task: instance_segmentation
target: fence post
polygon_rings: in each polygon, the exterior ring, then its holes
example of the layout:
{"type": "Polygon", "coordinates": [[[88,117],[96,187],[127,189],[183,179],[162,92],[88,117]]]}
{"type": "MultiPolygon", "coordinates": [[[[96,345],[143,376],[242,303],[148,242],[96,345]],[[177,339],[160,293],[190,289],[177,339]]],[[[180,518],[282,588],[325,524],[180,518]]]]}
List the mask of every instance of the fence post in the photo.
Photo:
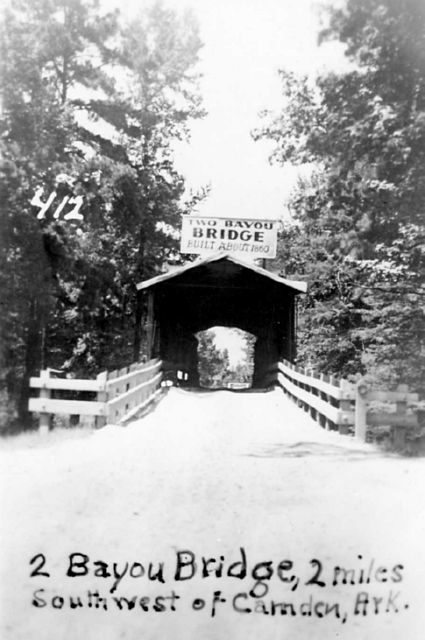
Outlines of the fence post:
{"type": "Polygon", "coordinates": [[[367,399],[368,387],[364,380],[360,380],[356,386],[355,413],[355,437],[364,442],[366,442],[367,421],[367,399]]]}
{"type": "MultiPolygon", "coordinates": [[[[314,386],[314,378],[318,378],[319,377],[316,371],[315,367],[310,367],[310,369],[309,370],[305,369],[305,374],[312,378],[313,378],[313,384],[309,385],[309,392],[313,395],[318,395],[318,393],[314,386]]],[[[311,418],[316,421],[317,421],[317,410],[314,408],[310,406],[309,410],[311,418]]]]}
{"type": "MultiPolygon", "coordinates": [[[[352,388],[351,384],[344,379],[339,380],[339,385],[345,397],[341,398],[339,402],[339,407],[341,411],[345,411],[349,412],[351,409],[351,403],[350,392],[352,392],[352,388]]],[[[349,434],[349,425],[346,421],[338,425],[338,430],[341,435],[345,435],[349,434]]]]}
{"type": "MultiPolygon", "coordinates": [[[[329,378],[329,383],[333,386],[340,387],[341,383],[340,379],[338,379],[336,375],[330,373],[329,378]]],[[[333,426],[332,422],[328,419],[326,419],[326,429],[328,430],[332,430],[333,426]]],[[[338,426],[337,424],[337,428],[339,428],[338,426]]]]}
{"type": "MultiPolygon", "coordinates": [[[[402,426],[393,426],[392,431],[393,445],[398,449],[404,447],[406,443],[406,428],[402,426]]],[[[402,415],[400,416],[405,416],[407,411],[407,401],[406,399],[396,402],[396,413],[402,415]]],[[[406,395],[409,391],[408,385],[404,384],[400,384],[397,388],[398,392],[406,393],[406,395]]]]}
{"type": "MultiPolygon", "coordinates": [[[[322,428],[330,429],[329,428],[329,422],[327,418],[323,415],[319,413],[319,423],[322,428]]],[[[329,400],[329,396],[325,393],[321,391],[319,395],[319,396],[323,401],[328,402],[329,400]]],[[[329,378],[326,374],[322,373],[320,375],[320,381],[327,382],[329,378]]]]}
{"type": "MultiPolygon", "coordinates": [[[[97,381],[102,384],[102,390],[97,392],[97,402],[105,402],[105,411],[106,409],[106,403],[108,399],[107,394],[106,385],[108,373],[105,371],[97,375],[97,381]]],[[[95,427],[98,428],[105,426],[107,419],[106,412],[104,415],[96,416],[95,421],[95,427]]]]}
{"type": "MultiPolygon", "coordinates": [[[[48,369],[40,371],[40,378],[42,381],[42,385],[40,389],[40,398],[47,399],[51,398],[51,390],[47,386],[48,381],[50,377],[50,372],[48,369]]],[[[41,412],[39,418],[39,431],[42,435],[48,433],[50,426],[50,414],[47,412],[41,412]]]]}

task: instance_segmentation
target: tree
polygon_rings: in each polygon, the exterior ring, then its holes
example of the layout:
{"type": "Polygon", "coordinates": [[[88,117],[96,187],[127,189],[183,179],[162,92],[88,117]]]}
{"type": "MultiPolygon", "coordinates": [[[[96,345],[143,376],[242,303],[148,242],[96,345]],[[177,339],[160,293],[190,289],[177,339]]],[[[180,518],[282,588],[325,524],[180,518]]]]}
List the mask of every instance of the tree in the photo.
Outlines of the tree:
{"type": "Polygon", "coordinates": [[[242,358],[237,362],[231,366],[228,377],[228,382],[245,383],[251,384],[254,371],[254,354],[256,338],[254,335],[240,329],[235,328],[231,329],[242,338],[243,342],[242,350],[243,352],[242,358]]]}
{"type": "Polygon", "coordinates": [[[38,221],[35,210],[30,203],[38,187],[43,186],[45,191],[62,190],[66,185],[57,176],[79,175],[85,158],[78,147],[77,127],[68,99],[70,87],[77,81],[83,86],[95,86],[102,83],[102,74],[80,58],[84,50],[91,46],[104,49],[103,41],[114,27],[109,19],[95,21],[95,3],[85,5],[80,2],[57,3],[46,0],[31,2],[18,2],[5,7],[1,28],[2,34],[1,68],[3,109],[1,120],[2,160],[2,220],[3,245],[1,268],[5,284],[7,306],[3,318],[4,369],[10,394],[20,396],[19,411],[24,416],[26,407],[28,377],[45,364],[46,330],[55,305],[61,273],[65,269],[72,250],[73,230],[61,221],[48,218],[38,221]]]}
{"type": "Polygon", "coordinates": [[[140,324],[143,309],[135,289],[136,282],[160,270],[163,261],[176,251],[176,230],[181,213],[187,213],[195,201],[183,203],[184,181],[173,165],[172,141],[187,134],[190,118],[203,116],[194,68],[201,45],[193,17],[187,14],[181,18],[158,2],[147,7],[134,22],[125,25],[117,12],[102,12],[97,0],[16,0],[3,10],[1,66],[3,109],[0,120],[3,188],[1,193],[3,242],[0,269],[6,290],[2,332],[4,347],[2,369],[11,398],[20,394],[20,419],[25,418],[29,376],[48,365],[87,375],[102,368],[120,366],[139,356],[141,347],[140,324]],[[52,213],[64,197],[83,197],[84,220],[70,223],[52,213]],[[42,220],[37,219],[38,209],[29,204],[40,186],[44,187],[44,200],[54,190],[58,198],[42,220]]]}
{"type": "Polygon", "coordinates": [[[348,0],[344,9],[328,11],[328,26],[322,31],[321,39],[336,38],[345,44],[351,67],[343,74],[329,73],[313,79],[281,71],[285,108],[254,135],[275,140],[274,160],[279,163],[309,164],[314,168],[310,177],[301,181],[293,196],[291,206],[297,226],[283,233],[294,241],[293,249],[283,250],[287,272],[312,281],[301,318],[300,359],[314,361],[324,370],[346,375],[370,371],[384,383],[407,382],[419,387],[425,383],[424,334],[424,230],[425,180],[423,172],[425,150],[425,5],[415,0],[348,0]]]}
{"type": "Polygon", "coordinates": [[[215,334],[213,330],[207,330],[197,334],[198,340],[199,367],[200,383],[201,386],[212,388],[215,387],[222,387],[226,385],[230,371],[230,366],[229,355],[227,349],[218,349],[215,344],[215,334]]]}

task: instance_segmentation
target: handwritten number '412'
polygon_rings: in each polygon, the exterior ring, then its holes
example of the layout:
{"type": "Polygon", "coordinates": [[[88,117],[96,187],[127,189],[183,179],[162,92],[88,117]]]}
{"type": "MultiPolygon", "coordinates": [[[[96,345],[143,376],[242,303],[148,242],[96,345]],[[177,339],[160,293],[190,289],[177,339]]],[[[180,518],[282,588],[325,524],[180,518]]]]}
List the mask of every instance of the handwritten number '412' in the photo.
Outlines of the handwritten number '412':
{"type": "MultiPolygon", "coordinates": [[[[83,203],[83,196],[77,196],[73,197],[65,196],[61,202],[57,207],[53,215],[53,219],[58,219],[60,214],[66,205],[67,203],[75,205],[71,211],[67,213],[64,217],[65,220],[83,220],[83,215],[79,211],[83,203]]],[[[41,208],[37,216],[38,219],[43,219],[48,209],[49,209],[57,195],[56,191],[52,192],[46,202],[42,202],[41,197],[44,191],[43,187],[40,187],[36,192],[31,202],[32,205],[41,208]]]]}

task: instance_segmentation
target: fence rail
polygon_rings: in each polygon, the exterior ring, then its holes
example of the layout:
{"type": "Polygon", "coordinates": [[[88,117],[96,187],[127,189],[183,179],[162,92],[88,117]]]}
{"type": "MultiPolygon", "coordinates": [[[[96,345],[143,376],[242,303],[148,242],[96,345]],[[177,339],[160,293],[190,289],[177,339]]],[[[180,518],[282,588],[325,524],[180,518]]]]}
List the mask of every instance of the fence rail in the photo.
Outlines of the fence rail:
{"type": "MultiPolygon", "coordinates": [[[[414,404],[418,405],[418,394],[410,392],[406,385],[400,385],[396,391],[377,390],[370,387],[364,379],[355,384],[343,379],[316,373],[310,369],[302,369],[284,360],[275,364],[266,375],[267,384],[277,384],[301,407],[324,428],[337,430],[342,434],[353,433],[359,439],[365,442],[368,427],[387,426],[391,428],[393,441],[397,447],[405,442],[407,429],[418,428],[425,416],[425,410],[408,411],[414,404]],[[370,406],[381,402],[387,408],[396,408],[393,412],[370,406]]],[[[38,413],[40,430],[48,431],[52,414],[95,416],[98,427],[108,422],[123,423],[149,405],[161,392],[162,360],[155,359],[145,363],[135,363],[123,369],[100,373],[96,378],[86,380],[55,377],[56,372],[50,369],[41,371],[40,376],[30,378],[30,388],[39,389],[39,397],[29,399],[29,410],[38,413]],[[93,398],[74,399],[53,397],[61,394],[72,391],[77,395],[82,393],[91,394],[93,398]]]]}
{"type": "Polygon", "coordinates": [[[52,370],[48,369],[41,371],[40,376],[30,378],[30,388],[39,389],[39,397],[29,399],[29,411],[39,413],[39,426],[41,431],[48,431],[52,415],[82,415],[95,416],[97,425],[102,427],[108,420],[117,423],[123,423],[150,404],[159,394],[161,390],[162,369],[162,360],[155,359],[147,363],[134,363],[128,367],[110,372],[101,372],[96,379],[75,379],[53,377],[52,370]],[[56,395],[64,391],[82,393],[90,393],[96,396],[91,400],[56,398],[52,398],[52,392],[56,395]]]}
{"type": "Polygon", "coordinates": [[[162,362],[159,360],[155,360],[144,367],[137,369],[131,365],[127,371],[121,370],[112,372],[108,376],[106,383],[106,387],[108,398],[109,415],[115,421],[125,421],[149,404],[160,391],[159,385],[162,378],[162,362]]]}
{"type": "Polygon", "coordinates": [[[387,426],[391,428],[393,441],[396,446],[402,446],[406,439],[406,430],[418,427],[422,419],[424,412],[419,411],[408,413],[408,407],[418,403],[418,394],[410,392],[407,385],[400,385],[396,391],[375,390],[363,379],[355,384],[345,380],[322,374],[318,375],[311,370],[299,368],[286,361],[275,363],[268,376],[269,383],[276,383],[296,402],[324,427],[331,429],[338,429],[341,434],[353,433],[359,440],[366,441],[368,427],[379,426],[387,426]],[[387,410],[396,405],[396,411],[391,412],[382,408],[373,410],[369,405],[374,402],[384,403],[387,410]]]}
{"type": "Polygon", "coordinates": [[[287,361],[277,363],[270,373],[270,379],[277,381],[287,394],[324,427],[331,429],[337,428],[342,433],[347,433],[349,425],[354,424],[354,407],[352,403],[355,396],[355,386],[345,380],[340,380],[323,374],[317,375],[310,371],[296,367],[287,361]]]}

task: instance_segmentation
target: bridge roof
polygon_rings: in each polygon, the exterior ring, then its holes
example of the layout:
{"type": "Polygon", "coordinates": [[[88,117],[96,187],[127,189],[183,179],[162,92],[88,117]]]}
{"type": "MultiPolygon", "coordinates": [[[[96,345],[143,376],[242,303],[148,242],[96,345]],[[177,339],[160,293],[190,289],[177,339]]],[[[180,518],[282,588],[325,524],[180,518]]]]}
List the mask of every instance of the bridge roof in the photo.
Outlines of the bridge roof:
{"type": "Polygon", "coordinates": [[[300,293],[306,293],[307,289],[307,283],[303,281],[288,280],[254,264],[243,261],[231,255],[220,252],[211,255],[205,258],[201,258],[195,261],[171,270],[164,274],[159,275],[139,283],[136,286],[138,290],[148,289],[149,288],[175,278],[186,272],[203,266],[204,265],[222,260],[226,260],[242,267],[268,279],[292,289],[296,292],[296,295],[300,293]]]}

